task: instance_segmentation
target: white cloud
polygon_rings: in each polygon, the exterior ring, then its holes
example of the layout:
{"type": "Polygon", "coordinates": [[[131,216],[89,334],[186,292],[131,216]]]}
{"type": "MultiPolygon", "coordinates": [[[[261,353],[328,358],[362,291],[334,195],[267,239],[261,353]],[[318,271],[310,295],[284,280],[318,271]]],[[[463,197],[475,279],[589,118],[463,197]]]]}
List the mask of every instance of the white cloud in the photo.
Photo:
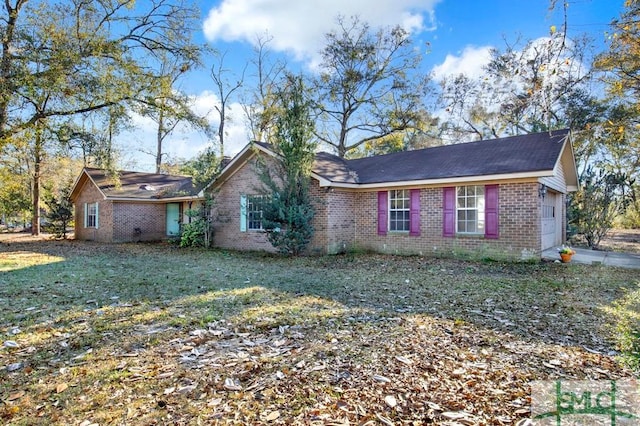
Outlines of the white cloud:
{"type": "Polygon", "coordinates": [[[433,68],[433,76],[436,81],[448,76],[463,74],[470,78],[477,78],[485,74],[483,67],[489,63],[490,57],[491,46],[484,46],[480,47],[466,46],[459,56],[448,54],[442,64],[438,65],[433,68]]]}
{"type": "Polygon", "coordinates": [[[297,60],[314,60],[324,41],[324,35],[334,27],[337,16],[351,17],[356,15],[376,28],[400,24],[411,33],[417,33],[434,27],[435,17],[433,12],[435,5],[441,0],[377,0],[374,5],[370,0],[304,0],[223,0],[219,5],[211,9],[203,25],[205,35],[209,41],[223,40],[228,42],[239,41],[254,43],[257,35],[269,34],[273,39],[270,45],[273,50],[291,52],[297,60]]]}

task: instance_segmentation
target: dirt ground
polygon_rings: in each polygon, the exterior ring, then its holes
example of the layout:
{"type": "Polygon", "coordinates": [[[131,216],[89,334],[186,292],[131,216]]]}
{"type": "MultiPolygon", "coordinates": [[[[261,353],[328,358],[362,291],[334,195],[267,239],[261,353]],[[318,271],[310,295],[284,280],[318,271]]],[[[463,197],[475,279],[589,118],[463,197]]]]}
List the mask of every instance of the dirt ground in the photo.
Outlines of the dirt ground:
{"type": "Polygon", "coordinates": [[[640,253],[640,229],[616,229],[610,231],[600,245],[602,250],[606,250],[619,252],[640,253]]]}

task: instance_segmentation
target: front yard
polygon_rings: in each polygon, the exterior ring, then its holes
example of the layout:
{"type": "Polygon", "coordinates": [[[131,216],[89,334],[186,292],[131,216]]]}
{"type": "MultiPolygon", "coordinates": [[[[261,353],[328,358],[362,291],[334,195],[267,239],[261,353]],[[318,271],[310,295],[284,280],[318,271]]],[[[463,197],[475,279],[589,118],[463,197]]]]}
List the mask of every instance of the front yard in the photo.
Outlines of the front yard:
{"type": "Polygon", "coordinates": [[[360,255],[292,259],[218,251],[181,250],[167,245],[102,245],[90,243],[42,241],[0,244],[0,422],[13,425],[280,424],[517,424],[530,416],[530,384],[531,380],[618,379],[634,376],[616,357],[616,325],[628,337],[634,333],[623,321],[636,319],[633,301],[640,284],[637,270],[558,264],[485,263],[446,259],[360,255]]]}

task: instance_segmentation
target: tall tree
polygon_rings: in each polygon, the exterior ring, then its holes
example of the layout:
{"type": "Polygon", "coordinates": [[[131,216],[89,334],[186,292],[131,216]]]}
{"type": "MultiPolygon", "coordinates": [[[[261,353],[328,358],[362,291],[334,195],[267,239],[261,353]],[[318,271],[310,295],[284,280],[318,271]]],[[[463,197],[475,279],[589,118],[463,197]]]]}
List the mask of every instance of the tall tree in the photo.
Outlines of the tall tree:
{"type": "Polygon", "coordinates": [[[443,104],[449,114],[447,129],[450,137],[454,139],[481,139],[536,132],[566,127],[568,118],[564,111],[574,97],[580,96],[591,81],[592,74],[589,65],[589,41],[586,37],[568,40],[565,33],[553,29],[550,36],[528,41],[522,46],[518,43],[508,45],[502,50],[492,49],[490,61],[486,67],[484,75],[474,78],[464,75],[449,76],[440,82],[443,104]]]}
{"type": "Polygon", "coordinates": [[[214,83],[216,94],[218,97],[218,103],[215,107],[219,121],[217,132],[220,154],[220,158],[224,157],[224,149],[225,125],[229,119],[228,114],[230,102],[233,100],[234,93],[238,91],[242,86],[244,82],[244,76],[245,68],[237,79],[230,78],[231,70],[225,68],[224,63],[226,52],[219,55],[218,62],[212,65],[210,74],[214,83]]]}
{"type": "Polygon", "coordinates": [[[256,83],[246,94],[242,104],[251,134],[252,140],[269,142],[273,141],[273,132],[274,120],[278,112],[278,101],[276,95],[278,82],[285,72],[286,64],[283,60],[272,59],[268,47],[271,38],[258,36],[255,41],[254,56],[251,61],[253,72],[252,76],[256,83]]]}
{"type": "Polygon", "coordinates": [[[184,16],[186,6],[178,0],[158,0],[152,3],[137,3],[133,0],[69,0],[29,3],[18,0],[4,3],[4,25],[0,25],[0,35],[3,41],[0,63],[0,147],[7,144],[14,135],[34,135],[31,144],[33,167],[33,233],[39,233],[39,177],[48,139],[43,135],[53,135],[60,126],[61,120],[129,102],[141,101],[157,81],[152,70],[160,53],[178,57],[192,57],[195,48],[188,39],[175,37],[169,29],[178,27],[177,19],[184,16]]]}
{"type": "Polygon", "coordinates": [[[317,109],[319,115],[316,136],[322,142],[334,148],[341,157],[369,141],[378,140],[414,127],[419,127],[424,97],[427,91],[428,77],[419,68],[423,53],[416,50],[407,32],[400,27],[387,28],[374,31],[365,23],[355,17],[350,20],[338,18],[338,30],[326,34],[326,45],[321,53],[320,75],[315,84],[314,90],[319,98],[317,109]]]}
{"type": "Polygon", "coordinates": [[[157,77],[158,83],[154,91],[150,93],[148,97],[139,110],[141,114],[150,118],[154,121],[157,127],[156,132],[156,150],[154,154],[155,158],[156,173],[161,173],[166,140],[168,136],[172,134],[178,125],[185,124],[209,134],[209,125],[205,118],[200,116],[193,110],[190,98],[181,92],[177,86],[178,80],[194,66],[197,65],[197,58],[193,58],[191,62],[183,62],[177,63],[175,59],[162,54],[157,77]]]}
{"type": "Polygon", "coordinates": [[[313,236],[314,230],[312,222],[315,213],[310,196],[310,186],[312,165],[315,157],[316,144],[313,138],[313,129],[314,123],[311,116],[311,104],[309,94],[302,77],[287,75],[284,84],[277,93],[277,97],[281,113],[276,119],[274,149],[278,155],[274,170],[270,168],[271,164],[266,164],[261,175],[265,188],[266,196],[262,206],[263,216],[263,225],[270,243],[282,254],[297,255],[303,252],[313,236]]]}
{"type": "MultiPolygon", "coordinates": [[[[636,0],[627,0],[624,4],[624,9],[619,18],[612,21],[611,26],[611,31],[608,37],[609,43],[609,50],[598,57],[596,63],[596,67],[605,72],[608,93],[614,106],[611,110],[604,127],[606,133],[609,137],[609,153],[610,165],[617,171],[629,176],[640,176],[640,3],[636,0]]],[[[631,186],[633,202],[630,204],[631,214],[637,218],[640,218],[640,182],[636,180],[631,186]]],[[[640,226],[640,220],[636,219],[635,226],[640,226]]]]}
{"type": "Polygon", "coordinates": [[[4,1],[3,8],[4,17],[0,30],[2,45],[0,60],[0,145],[7,143],[7,137],[32,126],[40,119],[71,116],[96,110],[136,99],[142,99],[145,92],[155,86],[153,68],[156,56],[161,52],[177,57],[192,56],[195,46],[184,38],[175,38],[169,29],[177,26],[172,21],[179,20],[190,8],[180,0],[159,0],[152,2],[136,2],[132,0],[98,0],[94,1],[72,0],[29,3],[25,0],[4,1]],[[35,87],[48,87],[47,109],[39,110],[30,106],[31,90],[35,87]]]}

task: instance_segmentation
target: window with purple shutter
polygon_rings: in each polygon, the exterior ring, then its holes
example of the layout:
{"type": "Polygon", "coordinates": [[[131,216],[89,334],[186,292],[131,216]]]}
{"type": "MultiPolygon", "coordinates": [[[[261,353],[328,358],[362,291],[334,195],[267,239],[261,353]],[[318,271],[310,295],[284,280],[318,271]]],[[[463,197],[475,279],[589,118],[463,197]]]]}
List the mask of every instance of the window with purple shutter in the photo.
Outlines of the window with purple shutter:
{"type": "Polygon", "coordinates": [[[388,195],[387,191],[378,191],[378,235],[387,235],[388,215],[388,195]]]}
{"type": "Polygon", "coordinates": [[[420,189],[410,189],[410,229],[409,236],[420,236],[420,189]]]}
{"type": "Polygon", "coordinates": [[[455,217],[456,195],[456,191],[455,187],[444,187],[443,190],[443,237],[451,237],[455,236],[455,217]]]}
{"type": "Polygon", "coordinates": [[[498,185],[485,185],[485,238],[490,239],[497,239],[499,236],[499,217],[498,213],[499,207],[499,202],[498,185]]]}

